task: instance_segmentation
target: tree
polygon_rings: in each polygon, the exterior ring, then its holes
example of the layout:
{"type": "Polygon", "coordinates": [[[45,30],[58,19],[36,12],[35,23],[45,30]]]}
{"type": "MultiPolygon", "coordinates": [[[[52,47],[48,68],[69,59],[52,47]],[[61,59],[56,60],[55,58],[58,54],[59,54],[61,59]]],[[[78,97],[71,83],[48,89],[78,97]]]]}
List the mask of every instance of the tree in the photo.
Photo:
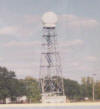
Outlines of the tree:
{"type": "Polygon", "coordinates": [[[12,99],[13,100],[17,98],[15,97],[21,96],[25,94],[25,88],[23,88],[24,86],[24,82],[23,84],[20,80],[16,79],[16,77],[15,72],[11,71],[9,71],[4,67],[0,67],[0,99],[3,100],[3,103],[6,103],[5,99],[8,97],[12,99]]]}
{"type": "Polygon", "coordinates": [[[36,79],[35,79],[31,77],[27,77],[25,78],[26,90],[26,95],[28,98],[30,103],[33,102],[40,102],[40,96],[41,98],[40,94],[40,90],[38,86],[39,86],[39,85],[36,79]]]}
{"type": "Polygon", "coordinates": [[[75,99],[73,98],[77,99],[80,98],[80,92],[81,94],[80,89],[80,84],[77,83],[79,82],[72,80],[68,79],[64,79],[64,85],[65,95],[70,99],[75,99]]]}
{"type": "Polygon", "coordinates": [[[26,95],[26,89],[25,84],[23,80],[13,79],[12,78],[10,85],[9,86],[10,94],[10,98],[13,100],[11,101],[16,100],[17,97],[20,97],[26,95]]]}
{"type": "Polygon", "coordinates": [[[96,99],[100,99],[100,81],[97,81],[95,84],[95,97],[96,99]]]}
{"type": "Polygon", "coordinates": [[[8,97],[10,97],[11,91],[10,93],[10,89],[12,81],[13,80],[15,79],[15,72],[11,71],[9,71],[4,67],[0,67],[0,99],[3,99],[3,103],[5,103],[5,99],[8,97]]]}
{"type": "Polygon", "coordinates": [[[93,78],[91,77],[85,77],[83,78],[82,78],[81,91],[81,96],[83,97],[87,97],[91,99],[92,97],[92,90],[93,78]]]}

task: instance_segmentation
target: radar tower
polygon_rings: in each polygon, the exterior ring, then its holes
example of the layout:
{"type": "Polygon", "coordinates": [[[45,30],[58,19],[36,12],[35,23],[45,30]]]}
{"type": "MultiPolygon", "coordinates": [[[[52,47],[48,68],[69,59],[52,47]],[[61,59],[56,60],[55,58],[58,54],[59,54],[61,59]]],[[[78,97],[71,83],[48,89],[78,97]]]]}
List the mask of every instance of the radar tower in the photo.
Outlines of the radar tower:
{"type": "Polygon", "coordinates": [[[63,102],[67,101],[64,99],[66,99],[64,95],[64,87],[62,73],[60,58],[59,53],[56,48],[57,38],[56,40],[57,36],[56,38],[57,35],[55,31],[56,28],[57,18],[56,14],[52,12],[48,12],[44,14],[42,18],[43,28],[43,35],[42,50],[41,54],[40,69],[40,82],[42,97],[42,102],[63,102]],[[58,97],[59,100],[55,100],[58,99],[54,97],[58,97]]]}

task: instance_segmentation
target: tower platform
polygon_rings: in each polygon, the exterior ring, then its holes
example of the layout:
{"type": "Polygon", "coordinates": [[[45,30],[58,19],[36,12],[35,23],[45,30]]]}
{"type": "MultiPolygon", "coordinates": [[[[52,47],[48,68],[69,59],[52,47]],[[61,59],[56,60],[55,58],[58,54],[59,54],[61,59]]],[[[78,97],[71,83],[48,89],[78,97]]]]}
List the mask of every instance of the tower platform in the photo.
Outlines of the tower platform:
{"type": "Polygon", "coordinates": [[[42,103],[66,103],[66,96],[42,96],[42,103]]]}

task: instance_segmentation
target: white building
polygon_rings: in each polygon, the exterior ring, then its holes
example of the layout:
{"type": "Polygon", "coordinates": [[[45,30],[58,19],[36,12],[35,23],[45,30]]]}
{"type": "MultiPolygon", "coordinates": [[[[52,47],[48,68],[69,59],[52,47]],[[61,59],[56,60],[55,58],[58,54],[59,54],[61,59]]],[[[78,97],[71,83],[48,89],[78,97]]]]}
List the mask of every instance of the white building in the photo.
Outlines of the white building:
{"type": "Polygon", "coordinates": [[[21,96],[23,97],[17,97],[17,102],[21,102],[19,103],[23,102],[23,103],[27,102],[27,97],[25,96],[21,96]]]}

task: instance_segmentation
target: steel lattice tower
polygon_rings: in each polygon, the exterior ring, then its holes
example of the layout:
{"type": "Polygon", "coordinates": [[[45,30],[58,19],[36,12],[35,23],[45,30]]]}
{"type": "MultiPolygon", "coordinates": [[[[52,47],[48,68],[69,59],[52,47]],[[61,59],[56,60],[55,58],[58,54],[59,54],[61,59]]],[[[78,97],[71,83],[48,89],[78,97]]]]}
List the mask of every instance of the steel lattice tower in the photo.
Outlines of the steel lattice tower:
{"type": "Polygon", "coordinates": [[[61,64],[59,54],[56,48],[57,42],[56,31],[55,33],[56,26],[43,26],[43,40],[44,40],[41,45],[42,45],[41,59],[40,64],[40,83],[42,96],[56,96],[54,95],[59,96],[63,96],[64,94],[64,87],[62,73],[61,64]]]}

